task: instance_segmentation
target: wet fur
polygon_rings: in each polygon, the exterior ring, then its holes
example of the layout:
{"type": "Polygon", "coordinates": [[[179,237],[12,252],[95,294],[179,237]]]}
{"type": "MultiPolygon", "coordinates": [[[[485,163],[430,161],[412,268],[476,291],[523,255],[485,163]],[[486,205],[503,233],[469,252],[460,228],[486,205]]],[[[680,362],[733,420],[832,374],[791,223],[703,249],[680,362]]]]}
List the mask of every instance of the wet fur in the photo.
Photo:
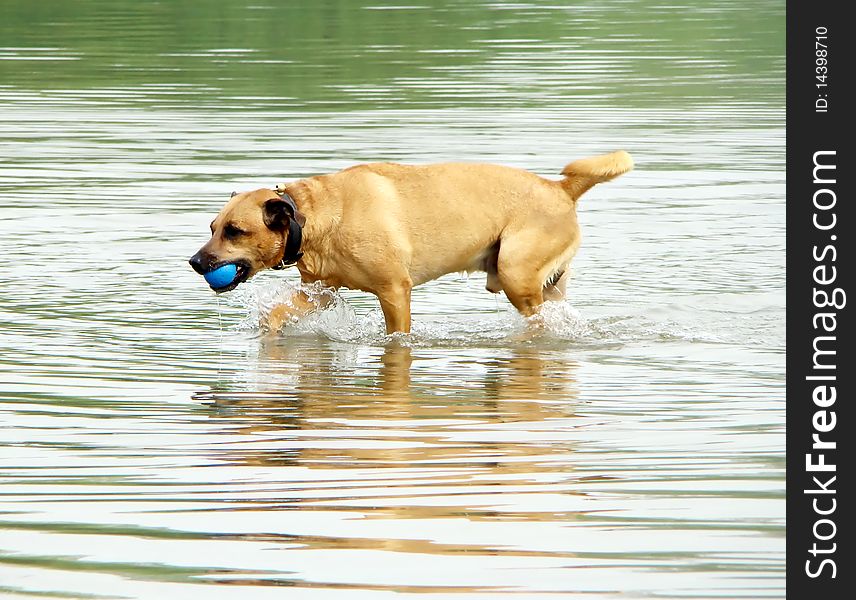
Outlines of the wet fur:
{"type": "MultiPolygon", "coordinates": [[[[520,169],[486,164],[448,163],[420,166],[380,163],[360,165],[335,173],[307,178],[281,186],[294,199],[304,221],[302,258],[296,265],[304,282],[321,281],[328,286],[358,289],[375,294],[380,301],[388,332],[410,332],[410,289],[451,272],[486,271],[488,291],[503,292],[522,315],[533,315],[544,301],[564,298],[569,264],[581,242],[575,207],[580,196],[597,183],[609,180],[632,169],[632,158],[624,151],[570,162],[563,170],[564,180],[552,181],[520,169]]],[[[212,238],[199,252],[208,265],[237,260],[249,265],[249,278],[262,269],[274,267],[282,257],[286,234],[269,213],[277,196],[274,190],[262,189],[234,195],[212,223],[212,238]],[[241,236],[226,236],[227,231],[241,230],[241,236]]],[[[280,307],[271,314],[271,329],[296,315],[314,309],[299,293],[288,306],[280,307]]]]}

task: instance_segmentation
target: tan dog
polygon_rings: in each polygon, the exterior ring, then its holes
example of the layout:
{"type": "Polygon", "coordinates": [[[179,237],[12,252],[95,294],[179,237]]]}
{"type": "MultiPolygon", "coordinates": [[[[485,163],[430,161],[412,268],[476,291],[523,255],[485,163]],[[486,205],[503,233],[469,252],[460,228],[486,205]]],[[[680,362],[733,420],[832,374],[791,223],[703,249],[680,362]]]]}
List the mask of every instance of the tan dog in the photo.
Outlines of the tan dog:
{"type": "MultiPolygon", "coordinates": [[[[487,289],[495,294],[503,290],[512,304],[525,316],[533,315],[544,301],[564,298],[568,266],[581,243],[575,203],[590,187],[632,170],[633,161],[628,153],[622,151],[572,162],[564,168],[562,181],[548,180],[524,170],[488,164],[449,163],[420,166],[381,163],[360,165],[332,174],[311,177],[280,186],[277,190],[263,189],[234,195],[211,224],[212,237],[189,262],[201,275],[230,262],[238,267],[234,281],[214,291],[228,291],[265,268],[284,267],[284,254],[294,260],[304,283],[319,281],[330,287],[358,289],[376,294],[381,304],[388,332],[410,332],[410,295],[413,287],[452,272],[487,271],[487,289]]],[[[289,304],[275,308],[268,321],[272,329],[315,308],[307,295],[298,292],[289,304]]]]}

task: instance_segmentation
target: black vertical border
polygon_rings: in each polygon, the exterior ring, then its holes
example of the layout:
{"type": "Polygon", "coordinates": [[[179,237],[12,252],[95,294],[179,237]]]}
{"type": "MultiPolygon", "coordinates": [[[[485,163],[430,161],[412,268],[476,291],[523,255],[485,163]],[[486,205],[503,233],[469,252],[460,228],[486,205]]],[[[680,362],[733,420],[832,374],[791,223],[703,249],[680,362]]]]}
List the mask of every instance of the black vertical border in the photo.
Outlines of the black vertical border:
{"type": "MultiPolygon", "coordinates": [[[[856,175],[852,147],[854,143],[850,114],[854,111],[852,75],[856,61],[852,40],[856,33],[853,21],[844,15],[845,2],[787,1],[787,112],[786,201],[787,259],[787,599],[832,600],[855,597],[853,538],[851,527],[852,496],[844,488],[854,489],[851,464],[856,458],[853,441],[856,437],[852,406],[856,399],[853,383],[855,367],[852,316],[856,299],[850,282],[854,268],[852,240],[856,233],[852,179],[856,175]],[[823,440],[835,441],[837,448],[823,451],[826,462],[836,464],[835,473],[809,473],[806,469],[806,454],[812,452],[813,418],[818,409],[811,396],[818,382],[805,379],[816,372],[813,366],[815,336],[834,335],[835,382],[837,401],[825,410],[835,412],[836,426],[831,432],[821,434],[823,440]],[[836,213],[837,227],[823,232],[813,225],[815,191],[824,187],[834,190],[837,200],[834,208],[820,215],[828,223],[831,211],[836,213]],[[815,184],[813,173],[815,152],[835,150],[835,185],[815,184]],[[841,310],[815,307],[814,289],[824,287],[829,291],[839,286],[848,294],[847,303],[841,310]],[[827,88],[818,88],[816,35],[818,27],[827,27],[827,88]],[[833,333],[814,329],[816,312],[836,312],[837,330],[833,333]],[[825,517],[835,522],[835,537],[826,541],[815,539],[814,524],[825,517]],[[835,283],[820,287],[814,280],[817,265],[835,266],[837,277],[835,283]],[[816,579],[806,573],[807,559],[816,570],[823,558],[831,558],[836,564],[835,579],[828,564],[816,579]],[[835,494],[808,494],[804,491],[818,488],[813,476],[826,483],[833,474],[835,494]],[[836,510],[828,516],[817,515],[812,503],[817,498],[821,509],[828,509],[835,498],[836,510]],[[836,261],[829,250],[824,261],[814,259],[829,244],[836,246],[836,261]],[[813,544],[828,551],[836,543],[834,553],[811,555],[813,544]],[[818,99],[828,101],[827,112],[818,112],[818,99]]],[[[827,522],[818,531],[825,536],[832,530],[827,522]]],[[[823,200],[829,202],[830,195],[823,193],[823,200]]]]}

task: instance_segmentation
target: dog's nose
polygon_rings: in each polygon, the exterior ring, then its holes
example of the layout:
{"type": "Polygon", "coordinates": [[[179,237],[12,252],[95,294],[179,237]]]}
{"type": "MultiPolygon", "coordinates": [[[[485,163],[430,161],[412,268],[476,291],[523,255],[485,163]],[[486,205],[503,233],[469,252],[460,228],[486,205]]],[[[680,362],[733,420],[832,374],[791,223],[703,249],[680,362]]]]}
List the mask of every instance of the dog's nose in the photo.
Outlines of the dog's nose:
{"type": "Polygon", "coordinates": [[[204,262],[201,253],[197,253],[189,259],[189,263],[192,268],[199,274],[204,274],[205,272],[204,262]]]}

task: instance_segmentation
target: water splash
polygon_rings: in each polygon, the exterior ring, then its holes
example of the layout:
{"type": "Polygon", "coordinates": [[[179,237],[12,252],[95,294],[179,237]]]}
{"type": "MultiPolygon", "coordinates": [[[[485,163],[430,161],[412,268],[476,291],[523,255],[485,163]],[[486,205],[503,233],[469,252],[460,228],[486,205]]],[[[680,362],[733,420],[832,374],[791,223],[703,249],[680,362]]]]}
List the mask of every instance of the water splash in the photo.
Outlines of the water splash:
{"type": "MultiPolygon", "coordinates": [[[[736,315],[709,315],[710,319],[699,319],[696,312],[692,321],[661,316],[657,310],[640,306],[624,309],[616,315],[589,315],[566,300],[545,302],[537,315],[527,318],[522,317],[505,300],[498,300],[495,311],[470,311],[421,317],[416,306],[411,334],[386,335],[383,316],[379,307],[367,311],[356,310],[340,292],[317,283],[309,284],[288,281],[260,279],[244,286],[226,301],[243,316],[231,329],[262,335],[270,334],[267,325],[271,311],[280,304],[290,305],[292,296],[299,291],[324,308],[286,324],[278,334],[287,337],[321,337],[334,341],[382,347],[391,343],[413,347],[453,347],[559,343],[585,347],[599,347],[643,343],[682,342],[716,344],[730,344],[753,327],[766,328],[765,324],[758,325],[754,314],[742,319],[736,315]]],[[[775,342],[760,336],[756,342],[763,344],[775,342]]],[[[218,301],[218,315],[223,329],[221,309],[218,301]]]]}
{"type": "Polygon", "coordinates": [[[566,301],[548,301],[543,304],[537,314],[526,319],[527,323],[536,330],[541,330],[544,334],[563,339],[574,340],[583,339],[591,336],[593,332],[591,325],[582,315],[580,311],[566,301]]]}
{"type": "Polygon", "coordinates": [[[337,291],[317,283],[309,284],[278,281],[258,281],[243,288],[241,293],[230,297],[246,315],[232,328],[262,335],[271,333],[266,326],[272,310],[282,304],[290,306],[293,295],[299,292],[325,307],[286,324],[278,334],[287,337],[305,337],[320,336],[333,341],[379,346],[393,343],[414,347],[431,347],[483,345],[492,346],[523,343],[562,341],[583,344],[595,341],[600,344],[615,337],[608,323],[586,319],[579,310],[566,301],[545,303],[538,315],[528,318],[521,317],[510,305],[501,303],[494,312],[468,312],[446,315],[441,319],[435,317],[423,318],[415,314],[411,334],[386,334],[383,315],[379,307],[360,313],[337,291]]]}

